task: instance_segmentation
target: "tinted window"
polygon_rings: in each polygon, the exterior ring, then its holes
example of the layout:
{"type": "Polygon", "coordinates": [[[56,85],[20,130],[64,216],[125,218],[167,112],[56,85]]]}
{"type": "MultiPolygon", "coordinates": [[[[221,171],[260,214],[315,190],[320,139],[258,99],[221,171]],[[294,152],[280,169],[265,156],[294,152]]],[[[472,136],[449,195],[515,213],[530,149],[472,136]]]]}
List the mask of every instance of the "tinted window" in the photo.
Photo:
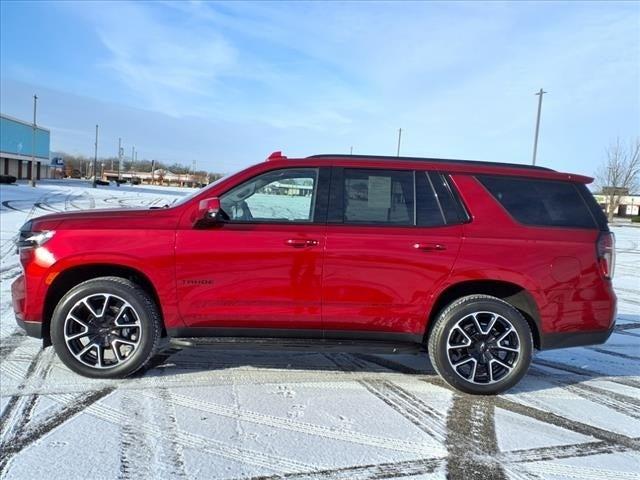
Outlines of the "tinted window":
{"type": "Polygon", "coordinates": [[[414,206],[413,171],[362,170],[358,169],[344,169],[344,186],[343,193],[344,223],[365,223],[404,225],[414,225],[414,206]]]}
{"type": "Polygon", "coordinates": [[[318,180],[318,169],[286,169],[269,172],[258,176],[232,189],[221,196],[221,207],[229,216],[231,221],[250,222],[312,222],[318,180]]]}
{"type": "Polygon", "coordinates": [[[416,171],[416,190],[417,212],[417,225],[422,226],[434,226],[443,225],[445,222],[444,214],[441,208],[430,177],[428,172],[416,171]]]}
{"type": "Polygon", "coordinates": [[[468,216],[458,197],[455,195],[453,190],[448,181],[447,177],[443,174],[434,172],[430,172],[429,174],[445,218],[448,224],[453,224],[463,222],[468,220],[468,216]]]}
{"type": "Polygon", "coordinates": [[[567,182],[501,177],[479,176],[479,180],[516,220],[525,224],[547,226],[561,226],[585,228],[595,228],[595,222],[585,202],[574,184],[567,182]]]}

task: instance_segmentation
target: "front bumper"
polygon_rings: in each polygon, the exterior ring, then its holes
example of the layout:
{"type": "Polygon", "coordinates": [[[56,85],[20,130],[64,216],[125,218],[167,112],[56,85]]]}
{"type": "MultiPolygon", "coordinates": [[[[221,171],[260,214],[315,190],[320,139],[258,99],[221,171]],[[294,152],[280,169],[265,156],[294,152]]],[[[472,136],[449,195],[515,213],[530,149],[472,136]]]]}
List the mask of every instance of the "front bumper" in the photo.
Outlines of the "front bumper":
{"type": "Polygon", "coordinates": [[[25,321],[16,315],[16,321],[19,327],[20,327],[25,331],[28,336],[36,338],[41,339],[43,338],[42,331],[42,322],[31,322],[25,321]]]}
{"type": "Polygon", "coordinates": [[[25,330],[28,336],[39,338],[43,338],[42,325],[41,321],[26,320],[29,316],[26,310],[27,304],[27,293],[25,276],[20,274],[11,285],[12,301],[13,308],[18,326],[25,330]]]}

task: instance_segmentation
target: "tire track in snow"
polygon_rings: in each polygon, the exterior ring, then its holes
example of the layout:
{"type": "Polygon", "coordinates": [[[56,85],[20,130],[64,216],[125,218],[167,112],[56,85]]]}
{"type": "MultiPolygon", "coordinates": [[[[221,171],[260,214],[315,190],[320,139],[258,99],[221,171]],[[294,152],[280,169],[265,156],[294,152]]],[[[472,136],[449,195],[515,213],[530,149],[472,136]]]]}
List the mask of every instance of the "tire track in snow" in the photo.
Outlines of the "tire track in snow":
{"type": "Polygon", "coordinates": [[[48,416],[47,418],[29,426],[20,436],[11,438],[10,440],[0,446],[0,477],[6,468],[11,458],[26,448],[34,444],[49,433],[89,407],[89,406],[108,395],[115,389],[113,388],[107,388],[84,395],[79,398],[68,396],[67,401],[63,408],[48,416]]]}
{"type": "Polygon", "coordinates": [[[578,382],[584,381],[577,376],[560,379],[549,376],[548,372],[533,366],[530,370],[530,374],[548,382],[558,386],[596,404],[605,406],[617,412],[636,419],[640,419],[640,400],[629,396],[598,387],[578,382]],[[579,383],[568,383],[570,382],[577,382],[579,383]]]}
{"type": "MultiPolygon", "coordinates": [[[[640,439],[616,433],[578,421],[572,420],[557,414],[538,409],[501,396],[496,396],[489,399],[496,407],[558,427],[587,436],[590,436],[613,445],[620,446],[630,450],[640,451],[640,439]]],[[[380,365],[392,368],[394,364],[398,366],[398,371],[405,373],[421,374],[422,372],[416,369],[385,359],[381,359],[380,365]]],[[[427,383],[445,388],[449,388],[441,378],[435,376],[431,377],[420,376],[416,378],[427,383]]],[[[376,357],[367,355],[367,357],[372,357],[371,361],[375,361],[376,357]]]]}
{"type": "Polygon", "coordinates": [[[166,433],[166,435],[161,443],[162,450],[162,454],[169,459],[169,469],[168,473],[174,478],[184,479],[188,478],[184,456],[183,448],[179,443],[174,440],[179,430],[176,414],[175,404],[173,403],[171,393],[168,388],[160,388],[158,391],[161,402],[161,409],[157,408],[153,410],[153,418],[155,423],[159,425],[166,433]]]}
{"type": "Polygon", "coordinates": [[[495,406],[490,399],[475,396],[460,394],[456,392],[453,396],[452,403],[447,416],[447,426],[448,434],[446,444],[448,452],[447,461],[447,470],[450,478],[463,478],[471,480],[484,480],[489,478],[493,480],[506,479],[505,471],[495,455],[499,452],[494,420],[495,406]]]}
{"type": "MultiPolygon", "coordinates": [[[[228,443],[178,429],[175,434],[175,440],[184,448],[190,448],[203,453],[207,453],[239,462],[258,466],[277,473],[286,472],[297,472],[314,471],[316,467],[310,464],[239,446],[229,445],[228,443]]],[[[128,422],[138,431],[157,438],[163,437],[167,432],[152,423],[146,423],[132,418],[118,409],[99,403],[95,402],[86,408],[87,413],[107,422],[118,425],[128,422]]],[[[72,401],[72,397],[68,395],[51,396],[52,399],[66,403],[72,401]]]]}
{"type": "Polygon", "coordinates": [[[22,343],[27,340],[26,334],[21,330],[16,329],[14,332],[7,336],[0,339],[0,363],[4,362],[22,343]]]}
{"type": "Polygon", "coordinates": [[[133,478],[152,479],[157,467],[154,463],[154,457],[153,448],[150,444],[144,431],[138,429],[136,424],[149,422],[147,405],[140,402],[137,396],[124,393],[120,399],[120,410],[128,413],[120,424],[119,472],[118,480],[129,480],[133,478]]]}
{"type": "Polygon", "coordinates": [[[597,371],[566,364],[560,362],[537,358],[531,363],[534,365],[540,365],[556,369],[562,371],[573,373],[587,378],[603,380],[634,388],[640,389],[640,381],[632,378],[609,376],[606,374],[601,373],[597,371]]]}
{"type": "MultiPolygon", "coordinates": [[[[447,435],[444,416],[436,410],[423,402],[413,394],[389,381],[369,380],[359,380],[358,382],[368,391],[426,434],[440,444],[444,443],[447,435]]],[[[354,368],[368,368],[356,357],[341,353],[330,355],[325,353],[325,357],[341,369],[348,371],[354,368]]]]}
{"type": "MultiPolygon", "coordinates": [[[[208,413],[249,423],[331,439],[376,448],[381,448],[394,451],[420,453],[424,453],[425,445],[420,443],[406,440],[389,438],[357,432],[346,429],[330,427],[308,423],[289,418],[282,417],[245,410],[241,410],[231,406],[207,402],[177,394],[171,394],[168,403],[172,406],[183,408],[189,408],[208,413]]],[[[154,399],[160,396],[152,393],[144,393],[144,395],[154,399]]]]}
{"type": "Polygon", "coordinates": [[[439,458],[423,458],[420,459],[404,461],[362,465],[319,470],[307,472],[287,474],[283,476],[279,475],[267,476],[256,476],[247,478],[243,480],[281,480],[285,478],[289,480],[374,480],[409,477],[435,473],[434,472],[443,465],[443,460],[439,458]]]}

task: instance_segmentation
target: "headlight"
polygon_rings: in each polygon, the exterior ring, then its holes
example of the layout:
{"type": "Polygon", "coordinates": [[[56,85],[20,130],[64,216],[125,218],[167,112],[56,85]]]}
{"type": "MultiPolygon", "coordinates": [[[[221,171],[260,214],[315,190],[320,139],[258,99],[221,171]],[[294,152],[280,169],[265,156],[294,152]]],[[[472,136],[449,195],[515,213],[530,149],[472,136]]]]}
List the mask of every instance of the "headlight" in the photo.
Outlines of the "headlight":
{"type": "Polygon", "coordinates": [[[27,248],[35,248],[41,246],[53,237],[56,231],[29,232],[21,230],[19,236],[17,244],[18,249],[27,248]]]}

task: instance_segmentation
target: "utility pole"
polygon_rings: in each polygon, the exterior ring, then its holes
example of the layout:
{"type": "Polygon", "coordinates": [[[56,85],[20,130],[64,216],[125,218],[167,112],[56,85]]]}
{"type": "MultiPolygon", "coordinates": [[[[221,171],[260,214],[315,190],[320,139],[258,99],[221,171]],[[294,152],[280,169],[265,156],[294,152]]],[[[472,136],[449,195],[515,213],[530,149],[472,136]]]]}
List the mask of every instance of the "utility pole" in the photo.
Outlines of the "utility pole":
{"type": "Polygon", "coordinates": [[[118,184],[120,183],[121,177],[121,166],[123,153],[124,153],[121,142],[121,138],[119,138],[118,157],[118,184]]]}
{"type": "Polygon", "coordinates": [[[97,184],[97,161],[98,139],[98,126],[96,123],[95,144],[94,156],[93,169],[93,185],[92,183],[93,188],[96,188],[97,184]]]}
{"type": "Polygon", "coordinates": [[[32,144],[32,150],[31,173],[31,179],[30,183],[31,187],[36,187],[36,163],[35,159],[36,139],[36,109],[38,96],[34,94],[33,99],[34,99],[33,108],[33,121],[32,144]]]}
{"type": "Polygon", "coordinates": [[[353,155],[353,146],[351,146],[350,149],[350,155],[353,155]]]}
{"type": "Polygon", "coordinates": [[[131,163],[130,170],[133,170],[133,165],[135,154],[135,146],[132,146],[131,163]]]}
{"type": "Polygon", "coordinates": [[[539,134],[539,130],[541,114],[541,109],[542,105],[543,95],[547,93],[541,88],[535,95],[539,96],[536,123],[534,140],[532,164],[535,166],[536,165],[537,147],[539,134]]]}
{"type": "Polygon", "coordinates": [[[401,138],[402,130],[403,129],[399,128],[398,135],[397,153],[398,158],[400,155],[401,138]]]}

